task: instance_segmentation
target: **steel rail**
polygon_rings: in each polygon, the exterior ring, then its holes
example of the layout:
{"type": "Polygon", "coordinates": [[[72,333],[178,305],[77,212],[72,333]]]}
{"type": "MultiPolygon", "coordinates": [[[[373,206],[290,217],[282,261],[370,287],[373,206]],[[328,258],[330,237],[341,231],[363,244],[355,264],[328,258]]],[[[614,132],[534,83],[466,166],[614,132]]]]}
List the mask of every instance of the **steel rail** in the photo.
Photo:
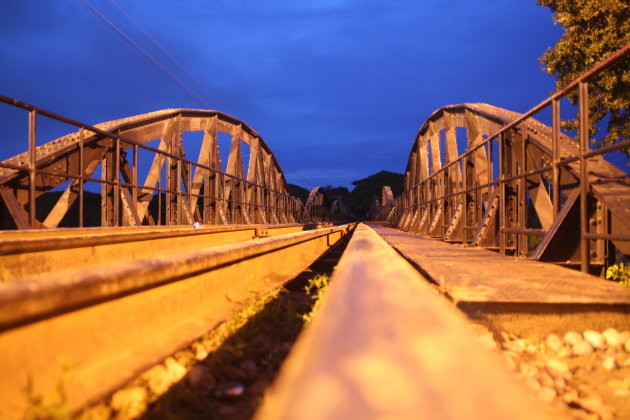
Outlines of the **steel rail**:
{"type": "Polygon", "coordinates": [[[0,417],[4,419],[21,418],[28,406],[28,397],[43,396],[61,388],[71,410],[78,409],[101,398],[219,324],[254,295],[275,289],[301,272],[327,250],[352,231],[353,225],[344,225],[168,254],[118,263],[97,265],[53,273],[43,278],[30,277],[0,286],[0,382],[0,417]]]}
{"type": "Polygon", "coordinates": [[[464,317],[432,289],[424,278],[371,228],[361,223],[357,228],[334,271],[329,288],[315,317],[302,333],[281,369],[279,376],[256,415],[257,420],[295,419],[312,420],[384,418],[399,419],[429,418],[450,419],[478,418],[491,419],[546,419],[548,413],[518,386],[499,362],[473,336],[464,317]]]}
{"type": "Polygon", "coordinates": [[[312,225],[290,224],[288,225],[261,225],[203,226],[196,228],[189,226],[174,226],[169,230],[147,227],[140,229],[121,231],[117,228],[98,228],[66,231],[58,234],[57,230],[33,231],[20,231],[20,233],[0,232],[0,266],[4,267],[0,274],[0,283],[16,281],[27,276],[45,276],[52,272],[97,264],[111,263],[231,243],[310,230],[326,225],[312,225]]]}

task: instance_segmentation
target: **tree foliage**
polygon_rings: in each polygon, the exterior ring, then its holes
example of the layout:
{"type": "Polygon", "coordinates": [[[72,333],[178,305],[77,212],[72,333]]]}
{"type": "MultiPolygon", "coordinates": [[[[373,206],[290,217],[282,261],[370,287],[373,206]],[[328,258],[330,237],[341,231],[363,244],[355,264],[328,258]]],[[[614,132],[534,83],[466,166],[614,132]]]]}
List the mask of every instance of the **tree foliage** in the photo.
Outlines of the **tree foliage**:
{"type": "Polygon", "coordinates": [[[402,193],[404,180],[404,175],[383,170],[366,178],[352,182],[355,187],[350,193],[349,200],[349,206],[352,212],[360,218],[367,214],[370,209],[370,204],[374,197],[380,197],[382,187],[387,185],[391,187],[395,197],[402,193]]]}
{"type": "MultiPolygon", "coordinates": [[[[546,73],[556,77],[556,88],[560,89],[617,50],[630,43],[630,7],[627,0],[538,0],[539,5],[549,7],[554,14],[552,19],[563,27],[565,32],[554,48],[549,48],[540,60],[545,66],[546,73]]],[[[589,135],[594,136],[597,132],[597,124],[608,116],[607,133],[601,140],[601,144],[608,144],[630,137],[630,126],[628,112],[630,101],[630,59],[626,58],[609,70],[602,73],[589,83],[589,121],[591,125],[589,135]]],[[[577,130],[577,120],[565,122],[565,129],[577,130]]],[[[574,105],[579,97],[575,89],[568,97],[574,105]]]]}
{"type": "Polygon", "coordinates": [[[297,185],[292,184],[288,184],[288,186],[289,194],[301,200],[303,204],[306,204],[309,195],[309,191],[308,190],[297,185]]]}

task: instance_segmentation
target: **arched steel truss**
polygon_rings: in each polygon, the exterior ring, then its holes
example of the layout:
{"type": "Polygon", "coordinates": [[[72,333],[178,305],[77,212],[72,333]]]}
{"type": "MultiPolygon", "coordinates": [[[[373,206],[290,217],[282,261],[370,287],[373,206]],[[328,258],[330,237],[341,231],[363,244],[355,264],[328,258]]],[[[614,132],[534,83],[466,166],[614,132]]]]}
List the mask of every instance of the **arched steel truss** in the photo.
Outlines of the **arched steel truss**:
{"type": "Polygon", "coordinates": [[[330,220],[331,213],[331,209],[329,207],[324,189],[320,186],[318,186],[313,188],[310,192],[305,206],[307,211],[309,215],[313,220],[318,222],[330,220]]]}
{"type": "Polygon", "coordinates": [[[342,195],[332,195],[320,186],[318,186],[313,188],[310,192],[305,206],[308,214],[313,220],[318,222],[331,221],[340,222],[338,221],[348,220],[348,208],[342,195]]]}
{"type": "Polygon", "coordinates": [[[387,220],[391,213],[395,205],[394,196],[390,186],[383,186],[381,189],[380,198],[375,198],[371,204],[370,215],[370,220],[383,221],[387,220]]]}
{"type": "MultiPolygon", "coordinates": [[[[565,263],[581,263],[581,237],[587,238],[589,264],[605,264],[612,256],[611,243],[626,256],[630,253],[630,177],[595,153],[582,153],[582,161],[588,160],[587,170],[580,162],[580,144],[560,132],[558,121],[552,128],[524,115],[485,104],[464,104],[443,107],[431,115],[419,131],[410,154],[405,175],[404,193],[397,201],[395,226],[403,230],[421,233],[449,241],[462,242],[541,260],[565,263]],[[586,189],[586,230],[580,233],[580,197],[582,188],[586,189]],[[466,129],[466,152],[459,156],[457,137],[459,127],[466,129]]],[[[554,100],[554,121],[559,119],[559,104],[554,100]]]]}
{"type": "Polygon", "coordinates": [[[89,182],[101,184],[101,226],[168,225],[201,223],[206,224],[275,224],[307,221],[303,206],[300,201],[289,194],[285,178],[270,148],[256,132],[240,120],[217,111],[174,109],[159,111],[91,126],[80,123],[3,96],[2,101],[29,110],[29,151],[0,162],[0,179],[1,217],[5,227],[13,226],[22,229],[45,227],[57,227],[75,202],[79,202],[78,226],[82,226],[84,209],[84,186],[89,182]],[[35,146],[36,118],[38,114],[74,125],[79,131],[42,145],[35,146]],[[37,221],[35,204],[37,197],[62,184],[67,185],[50,212],[37,221]],[[183,133],[203,131],[203,139],[198,157],[186,155],[183,133]],[[218,132],[231,135],[229,157],[223,170],[218,147],[218,132]],[[149,154],[152,160],[144,182],[139,179],[138,166],[140,153],[149,154]],[[242,149],[244,144],[250,147],[247,169],[243,162],[242,149]],[[157,215],[148,210],[152,199],[158,208],[157,215]],[[150,147],[146,143],[158,139],[160,146],[150,147]]]}
{"type": "Polygon", "coordinates": [[[614,144],[591,151],[588,138],[589,81],[630,55],[630,43],[524,114],[520,114],[486,104],[469,104],[446,106],[433,113],[422,126],[415,139],[406,168],[404,192],[397,200],[392,222],[400,229],[421,233],[446,240],[499,249],[504,253],[546,261],[580,265],[582,271],[598,271],[591,264],[601,267],[613,262],[616,253],[630,256],[630,177],[603,159],[605,153],[630,148],[630,139],[624,139],[614,144]],[[573,92],[578,99],[578,141],[561,133],[560,100],[573,92]],[[552,127],[545,125],[534,119],[534,114],[551,107],[552,127]],[[457,128],[465,128],[465,153],[458,154],[457,128]]]}

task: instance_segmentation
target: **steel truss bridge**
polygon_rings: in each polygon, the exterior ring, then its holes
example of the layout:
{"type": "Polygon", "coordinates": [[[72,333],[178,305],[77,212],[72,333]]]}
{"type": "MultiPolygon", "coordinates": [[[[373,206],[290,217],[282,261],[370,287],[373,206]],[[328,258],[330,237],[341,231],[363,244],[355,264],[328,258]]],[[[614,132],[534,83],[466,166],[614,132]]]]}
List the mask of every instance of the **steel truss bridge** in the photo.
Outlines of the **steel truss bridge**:
{"type": "Polygon", "coordinates": [[[589,148],[588,125],[588,82],[612,64],[623,59],[628,53],[627,47],[524,114],[520,114],[486,104],[466,104],[442,107],[427,119],[416,136],[406,168],[404,193],[397,199],[396,208],[389,216],[397,228],[455,242],[460,242],[542,261],[580,265],[583,271],[589,271],[592,264],[603,268],[613,262],[617,253],[630,255],[630,176],[603,159],[604,153],[628,149],[630,138],[595,151],[589,148]],[[579,99],[579,136],[578,142],[561,132],[560,100],[577,88],[579,99]],[[546,126],[532,117],[550,107],[552,111],[552,126],[546,126]],[[464,128],[466,150],[460,155],[458,151],[457,128],[464,128]],[[532,246],[531,237],[538,237],[537,245],[532,246]]]}
{"type": "Polygon", "coordinates": [[[330,200],[321,186],[313,189],[304,203],[289,194],[285,177],[268,144],[246,123],[219,111],[168,109],[91,126],[2,95],[0,101],[28,112],[28,141],[25,152],[0,163],[0,307],[0,418],[22,418],[39,398],[61,389],[70,414],[110,397],[113,392],[226,320],[254,294],[270,293],[300,274],[314,273],[314,264],[345,248],[332,273],[331,286],[317,315],[297,343],[257,418],[294,418],[317,419],[387,416],[416,419],[420,413],[441,418],[550,418],[547,411],[528,398],[471,334],[466,324],[473,318],[495,333],[558,333],[583,329],[627,328],[630,323],[630,290],[598,277],[608,265],[630,257],[630,176],[604,159],[604,154],[630,148],[630,138],[596,149],[589,148],[588,123],[589,86],[599,74],[629,60],[630,44],[524,114],[478,103],[444,106],[428,117],[413,142],[405,173],[404,192],[396,199],[387,185],[372,202],[370,213],[379,223],[336,224],[348,211],[341,199],[330,200]],[[577,141],[561,131],[560,101],[575,91],[578,95],[579,128],[577,141]],[[73,126],[72,134],[37,145],[38,119],[47,118],[73,126]],[[188,155],[190,132],[203,136],[198,155],[188,155]],[[220,137],[229,135],[227,162],[221,162],[220,137]],[[534,118],[550,108],[553,123],[546,125],[534,118]],[[84,226],[93,212],[100,214],[99,227],[84,226]]]}

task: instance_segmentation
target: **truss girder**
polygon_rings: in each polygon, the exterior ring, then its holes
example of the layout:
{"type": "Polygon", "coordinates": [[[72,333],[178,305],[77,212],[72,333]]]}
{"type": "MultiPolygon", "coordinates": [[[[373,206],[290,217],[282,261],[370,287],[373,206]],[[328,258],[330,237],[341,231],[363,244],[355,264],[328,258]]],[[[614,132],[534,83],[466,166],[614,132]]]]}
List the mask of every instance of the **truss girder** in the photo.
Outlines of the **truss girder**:
{"type": "Polygon", "coordinates": [[[169,109],[99,124],[93,127],[109,134],[83,129],[35,148],[35,198],[39,197],[53,189],[63,188],[60,196],[46,215],[37,217],[35,227],[28,222],[29,194],[29,158],[28,151],[4,161],[6,165],[20,168],[0,168],[0,195],[4,224],[22,229],[38,227],[58,227],[82,193],[82,186],[87,182],[100,183],[102,226],[176,224],[213,224],[292,223],[304,220],[305,212],[299,200],[289,195],[286,181],[278,162],[268,146],[256,131],[238,119],[217,111],[169,109]],[[199,155],[187,155],[185,133],[203,131],[199,155]],[[231,136],[227,162],[221,162],[218,137],[220,132],[231,136]],[[139,179],[139,150],[151,159],[144,180],[139,179]],[[250,147],[248,161],[244,162],[243,145],[250,147]],[[157,148],[147,143],[159,141],[157,148]]]}
{"type": "Polygon", "coordinates": [[[326,195],[323,187],[317,186],[312,189],[309,193],[305,206],[307,212],[312,220],[319,222],[326,221],[330,219],[331,208],[330,209],[327,200],[326,195]]]}
{"type": "MultiPolygon", "coordinates": [[[[434,112],[423,124],[414,141],[405,172],[404,193],[397,200],[393,225],[400,229],[425,234],[442,239],[502,250],[547,261],[574,263],[580,258],[579,243],[570,232],[580,230],[575,197],[579,194],[580,166],[579,159],[559,166],[558,188],[560,199],[559,208],[554,209],[552,193],[554,173],[548,169],[552,163],[552,128],[530,117],[496,138],[495,133],[519,118],[520,114],[486,104],[473,103],[443,107],[434,112]],[[533,247],[531,237],[539,237],[539,245],[533,247]],[[466,129],[463,138],[457,128],[466,129]],[[559,240],[571,237],[571,241],[559,240]]],[[[630,177],[599,155],[588,159],[588,200],[589,233],[613,236],[630,233],[630,177]]],[[[602,264],[611,257],[607,239],[591,240],[591,263],[602,264]]],[[[558,141],[558,160],[578,155],[579,144],[561,132],[558,141]]],[[[630,251],[628,242],[610,240],[626,256],[630,251]]]]}

